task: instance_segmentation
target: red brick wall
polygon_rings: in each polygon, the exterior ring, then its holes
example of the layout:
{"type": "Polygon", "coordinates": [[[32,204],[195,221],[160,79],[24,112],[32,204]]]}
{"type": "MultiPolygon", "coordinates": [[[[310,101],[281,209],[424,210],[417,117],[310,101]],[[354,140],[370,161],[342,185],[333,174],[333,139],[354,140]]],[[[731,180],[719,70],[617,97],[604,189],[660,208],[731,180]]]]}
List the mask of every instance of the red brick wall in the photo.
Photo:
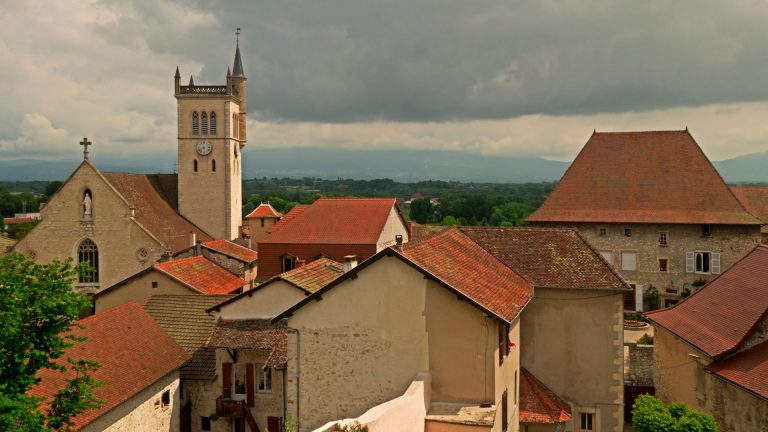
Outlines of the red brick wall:
{"type": "Polygon", "coordinates": [[[281,258],[286,254],[291,254],[297,256],[299,260],[303,260],[308,263],[319,257],[321,254],[335,261],[343,262],[345,255],[358,255],[360,261],[370,258],[376,253],[376,244],[362,245],[316,244],[278,244],[268,243],[266,244],[258,243],[258,260],[257,281],[263,281],[271,277],[282,273],[282,265],[281,258]]]}

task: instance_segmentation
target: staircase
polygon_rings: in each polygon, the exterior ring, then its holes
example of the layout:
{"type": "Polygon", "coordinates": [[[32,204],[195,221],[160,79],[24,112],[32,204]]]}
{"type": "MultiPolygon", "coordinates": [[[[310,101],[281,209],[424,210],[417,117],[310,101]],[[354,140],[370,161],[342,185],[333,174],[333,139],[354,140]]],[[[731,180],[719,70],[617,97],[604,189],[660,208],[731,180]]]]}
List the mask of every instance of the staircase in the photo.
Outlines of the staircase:
{"type": "Polygon", "coordinates": [[[249,409],[245,409],[244,411],[244,415],[245,419],[249,426],[251,431],[254,432],[260,432],[258,426],[249,409]]]}

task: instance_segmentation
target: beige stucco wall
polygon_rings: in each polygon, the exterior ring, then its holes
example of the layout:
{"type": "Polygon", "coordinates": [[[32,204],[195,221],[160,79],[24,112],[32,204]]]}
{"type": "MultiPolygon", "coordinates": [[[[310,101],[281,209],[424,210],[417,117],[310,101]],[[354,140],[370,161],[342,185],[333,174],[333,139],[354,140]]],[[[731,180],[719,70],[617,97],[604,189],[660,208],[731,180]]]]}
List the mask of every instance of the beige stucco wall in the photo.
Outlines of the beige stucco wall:
{"type": "Polygon", "coordinates": [[[83,163],[41,211],[42,221],[14,247],[14,251],[35,257],[35,262],[48,263],[56,259],[63,260],[69,258],[77,259],[77,249],[82,240],[89,238],[95,242],[99,250],[99,274],[100,282],[97,287],[89,287],[88,291],[105,288],[151,265],[160,257],[162,250],[160,242],[139,226],[133,219],[128,205],[119,195],[89,163],[83,163]],[[88,220],[83,219],[82,206],[83,195],[86,188],[92,192],[92,218],[88,220]],[[141,259],[137,253],[140,248],[146,248],[150,253],[148,259],[141,259]]]}
{"type": "Polygon", "coordinates": [[[95,312],[99,313],[116,306],[132,301],[137,301],[142,306],[151,295],[173,294],[177,295],[192,294],[200,294],[199,292],[191,289],[185,285],[159,271],[153,269],[147,273],[137,277],[109,291],[98,294],[95,298],[95,312]],[[152,282],[157,282],[158,286],[156,289],[152,287],[152,282]]]}
{"type": "Polygon", "coordinates": [[[248,292],[251,296],[244,296],[235,301],[220,308],[219,312],[213,312],[217,318],[226,319],[271,319],[283,312],[306,297],[305,292],[290,284],[281,280],[276,280],[263,286],[260,286],[248,292]]]}
{"type": "MultiPolygon", "coordinates": [[[[508,405],[508,431],[515,432],[519,430],[519,393],[521,338],[521,319],[519,317],[511,323],[509,333],[509,340],[514,343],[514,347],[510,347],[509,354],[505,355],[503,363],[499,366],[498,357],[498,345],[494,351],[494,357],[492,360],[495,370],[494,382],[495,384],[495,399],[494,403],[496,407],[494,423],[492,431],[497,432],[503,432],[502,425],[502,396],[505,390],[507,391],[508,405]]],[[[499,336],[495,336],[492,340],[497,341],[499,336]]]]}
{"type": "Polygon", "coordinates": [[[578,408],[593,409],[599,414],[600,431],[621,431],[623,426],[623,307],[622,294],[602,291],[536,288],[534,298],[522,312],[521,337],[521,364],[553,391],[575,407],[573,419],[578,417],[578,408]]]}
{"type": "MultiPolygon", "coordinates": [[[[261,431],[267,431],[267,420],[269,416],[285,418],[284,411],[283,371],[274,369],[272,377],[272,392],[254,392],[254,407],[251,408],[251,412],[261,431]]],[[[218,349],[216,353],[216,368],[217,372],[214,391],[217,397],[222,394],[223,383],[221,374],[222,368],[222,363],[233,363],[233,372],[236,363],[252,363],[257,368],[261,368],[267,361],[269,353],[264,351],[237,350],[237,362],[234,362],[226,350],[218,349]]],[[[232,420],[227,418],[221,418],[211,423],[213,432],[232,432],[232,420]]],[[[256,370],[254,370],[254,388],[258,385],[258,378],[256,370]]],[[[214,400],[214,412],[215,410],[215,398],[214,400]]]]}
{"type": "Polygon", "coordinates": [[[167,375],[126,401],[109,411],[81,429],[82,432],[95,432],[99,431],[112,432],[158,431],[175,432],[179,430],[179,411],[181,407],[178,390],[179,386],[178,369],[172,373],[167,375]],[[170,391],[171,403],[165,407],[161,407],[160,400],[162,395],[166,390],[170,391]]]}
{"type": "Polygon", "coordinates": [[[395,207],[393,206],[390,212],[377,242],[377,246],[376,253],[387,247],[394,245],[396,235],[403,235],[403,243],[408,242],[408,230],[402,219],[400,217],[395,207]]]}
{"type": "Polygon", "coordinates": [[[267,234],[267,230],[271,228],[279,219],[273,218],[252,218],[248,220],[248,228],[251,239],[252,248],[256,249],[257,242],[264,238],[267,234]]]}
{"type": "Polygon", "coordinates": [[[424,429],[425,432],[488,432],[492,429],[490,427],[462,424],[431,421],[426,421],[424,429]]]}
{"type": "Polygon", "coordinates": [[[186,403],[191,403],[191,432],[203,432],[201,428],[201,417],[209,417],[216,411],[215,401],[217,397],[221,395],[221,386],[217,385],[217,381],[197,380],[182,380],[181,385],[182,389],[181,394],[181,404],[182,408],[186,403]]]}
{"type": "Polygon", "coordinates": [[[713,415],[718,426],[720,432],[740,432],[745,431],[768,432],[768,400],[747,392],[728,381],[722,380],[708,373],[705,378],[706,386],[706,401],[700,409],[713,415]]]}
{"type": "Polygon", "coordinates": [[[620,224],[598,223],[556,223],[550,224],[536,223],[541,226],[556,226],[577,229],[596,250],[603,251],[611,251],[613,256],[612,264],[627,281],[646,287],[650,284],[657,288],[660,294],[665,295],[671,299],[678,299],[683,288],[699,279],[710,280],[714,275],[708,274],[686,273],[686,252],[702,251],[717,252],[721,253],[721,273],[745,255],[761,241],[760,225],[712,225],[712,236],[708,237],[702,236],[701,225],[663,224],[620,224]],[[621,271],[621,251],[637,251],[637,271],[621,271]],[[669,272],[658,272],[658,258],[669,258],[669,272]],[[668,246],[659,246],[659,232],[668,232],[668,246]],[[599,227],[607,227],[607,235],[603,238],[599,234],[599,227]],[[632,236],[627,238],[624,234],[624,228],[632,228],[632,236]],[[667,292],[667,288],[678,292],[667,292]]]}

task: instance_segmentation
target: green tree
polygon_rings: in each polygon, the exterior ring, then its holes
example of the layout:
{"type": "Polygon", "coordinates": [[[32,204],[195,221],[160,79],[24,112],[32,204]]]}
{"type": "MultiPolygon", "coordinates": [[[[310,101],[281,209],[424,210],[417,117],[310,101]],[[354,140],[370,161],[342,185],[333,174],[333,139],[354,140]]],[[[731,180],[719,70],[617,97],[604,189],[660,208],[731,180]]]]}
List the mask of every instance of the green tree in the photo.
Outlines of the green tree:
{"type": "Polygon", "coordinates": [[[44,195],[48,198],[49,198],[55,193],[56,193],[63,184],[63,182],[59,181],[52,181],[46,185],[44,192],[44,195]]]}
{"type": "Polygon", "coordinates": [[[20,240],[28,234],[41,220],[33,220],[33,222],[29,222],[14,224],[12,230],[9,235],[13,239],[20,240]]]}
{"type": "Polygon", "coordinates": [[[655,432],[659,431],[672,432],[717,432],[718,430],[713,418],[708,415],[694,410],[682,403],[676,403],[666,406],[658,399],[649,395],[641,395],[634,402],[632,412],[632,423],[637,432],[655,432]]]}
{"type": "Polygon", "coordinates": [[[454,226],[459,225],[459,221],[453,216],[449,215],[445,217],[444,217],[440,224],[443,226],[454,226]]]}
{"type": "Polygon", "coordinates": [[[99,366],[92,361],[67,359],[72,378],[68,379],[64,387],[55,394],[49,407],[44,414],[38,404],[41,400],[28,394],[33,385],[37,383],[37,374],[41,369],[48,368],[64,372],[68,369],[59,361],[65,350],[84,339],[69,332],[75,326],[79,312],[91,303],[85,294],[77,293],[72,290],[72,283],[79,273],[90,271],[85,265],[74,268],[69,261],[63,262],[55,261],[46,265],[37,264],[20,254],[13,253],[0,257],[0,329],[0,430],[33,431],[70,430],[72,418],[85,410],[98,407],[99,403],[91,391],[98,384],[88,374],[99,366]]]}
{"type": "Polygon", "coordinates": [[[432,206],[429,200],[425,199],[418,199],[411,202],[410,209],[410,215],[411,219],[421,224],[424,224],[431,220],[433,213],[432,206]]]}

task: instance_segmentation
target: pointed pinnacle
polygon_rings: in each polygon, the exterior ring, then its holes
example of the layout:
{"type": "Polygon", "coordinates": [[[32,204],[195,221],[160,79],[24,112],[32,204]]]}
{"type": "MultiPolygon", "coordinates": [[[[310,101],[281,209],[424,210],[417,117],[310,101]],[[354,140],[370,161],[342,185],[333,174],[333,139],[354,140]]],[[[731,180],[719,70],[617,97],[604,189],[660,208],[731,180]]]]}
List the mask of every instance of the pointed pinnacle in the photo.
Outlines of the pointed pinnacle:
{"type": "Polygon", "coordinates": [[[189,86],[194,86],[193,76],[191,75],[190,77],[189,86]]]}
{"type": "Polygon", "coordinates": [[[175,78],[179,78],[181,77],[179,69],[179,68],[177,65],[175,76],[175,78]]]}

